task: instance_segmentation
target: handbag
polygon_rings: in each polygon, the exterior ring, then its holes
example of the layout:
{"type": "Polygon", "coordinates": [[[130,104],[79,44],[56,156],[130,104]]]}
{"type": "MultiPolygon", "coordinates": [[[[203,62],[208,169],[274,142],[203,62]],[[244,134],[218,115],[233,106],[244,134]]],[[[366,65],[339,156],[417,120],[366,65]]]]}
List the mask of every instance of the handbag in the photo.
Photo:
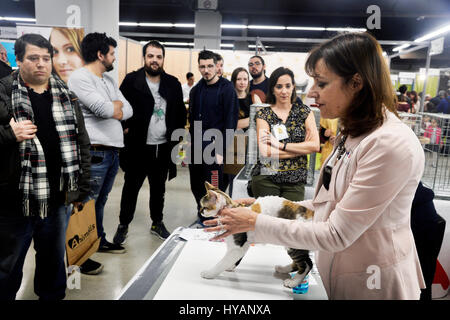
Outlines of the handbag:
{"type": "Polygon", "coordinates": [[[100,238],[98,238],[96,223],[95,208],[95,200],[93,199],[86,202],[82,210],[80,211],[76,208],[74,208],[71,216],[69,222],[66,233],[66,249],[68,266],[75,265],[80,266],[94,253],[98,250],[100,242],[100,238]]]}

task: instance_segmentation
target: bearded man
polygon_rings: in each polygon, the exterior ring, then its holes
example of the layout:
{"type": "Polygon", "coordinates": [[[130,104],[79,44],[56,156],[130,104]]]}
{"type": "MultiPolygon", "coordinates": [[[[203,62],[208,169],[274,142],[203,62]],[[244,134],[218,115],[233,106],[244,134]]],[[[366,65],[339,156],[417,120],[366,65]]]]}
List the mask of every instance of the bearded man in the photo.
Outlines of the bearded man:
{"type": "MultiPolygon", "coordinates": [[[[120,91],[113,77],[106,73],[112,70],[115,59],[115,48],[117,44],[115,40],[104,33],[90,33],[83,38],[81,45],[81,52],[86,65],[73,72],[69,78],[68,83],[69,88],[75,92],[82,104],[82,109],[91,144],[90,152],[91,156],[91,191],[90,198],[95,199],[96,218],[98,235],[101,238],[99,252],[118,253],[125,253],[124,248],[106,240],[103,224],[104,208],[113,185],[119,166],[119,150],[124,147],[124,136],[121,122],[130,118],[133,113],[132,107],[120,91]]],[[[89,259],[81,267],[81,273],[96,274],[100,272],[102,268],[101,264],[89,259]]]]}
{"type": "Polygon", "coordinates": [[[116,244],[123,244],[128,234],[128,227],[134,216],[138,194],[146,177],[150,185],[150,215],[152,222],[150,232],[162,239],[166,239],[170,235],[163,222],[163,214],[165,191],[165,185],[167,178],[171,179],[176,176],[176,165],[171,158],[171,151],[177,145],[179,141],[171,141],[172,132],[177,129],[183,129],[186,124],[186,110],[183,100],[183,94],[181,84],[176,77],[168,74],[164,71],[165,48],[157,41],[150,41],[143,47],[144,67],[136,71],[127,74],[121,85],[120,89],[133,108],[133,117],[123,123],[125,131],[125,148],[121,150],[120,165],[125,173],[120,209],[119,224],[113,240],[116,244]]]}

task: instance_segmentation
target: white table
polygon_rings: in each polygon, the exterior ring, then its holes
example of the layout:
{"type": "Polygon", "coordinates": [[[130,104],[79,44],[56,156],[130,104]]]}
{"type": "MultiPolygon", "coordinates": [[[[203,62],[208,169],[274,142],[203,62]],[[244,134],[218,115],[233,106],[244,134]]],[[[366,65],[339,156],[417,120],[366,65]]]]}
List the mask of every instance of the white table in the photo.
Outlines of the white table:
{"type": "Polygon", "coordinates": [[[178,228],[149,259],[123,290],[118,299],[149,300],[294,300],[325,300],[327,296],[321,280],[317,273],[310,273],[310,281],[308,293],[302,294],[294,294],[291,289],[284,287],[282,282],[287,275],[278,274],[274,270],[275,264],[288,264],[291,260],[283,247],[271,245],[256,245],[251,247],[238,267],[232,272],[225,272],[215,279],[205,279],[200,276],[201,271],[212,266],[221,259],[225,252],[225,243],[202,240],[180,240],[179,235],[184,228],[178,228]]]}

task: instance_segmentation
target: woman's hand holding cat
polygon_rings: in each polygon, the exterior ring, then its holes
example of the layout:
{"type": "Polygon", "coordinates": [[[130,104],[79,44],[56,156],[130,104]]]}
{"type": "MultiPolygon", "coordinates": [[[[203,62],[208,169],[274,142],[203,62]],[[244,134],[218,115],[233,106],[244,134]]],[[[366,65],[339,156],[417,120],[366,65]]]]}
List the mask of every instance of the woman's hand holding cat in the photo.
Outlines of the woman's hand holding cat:
{"type": "Polygon", "coordinates": [[[213,241],[222,239],[232,234],[241,233],[254,230],[255,229],[256,219],[258,214],[245,207],[239,208],[230,208],[224,209],[219,212],[219,217],[215,219],[211,220],[207,220],[202,223],[208,226],[216,225],[210,228],[206,228],[205,231],[210,232],[216,232],[225,230],[225,232],[217,236],[212,239],[213,241]]]}

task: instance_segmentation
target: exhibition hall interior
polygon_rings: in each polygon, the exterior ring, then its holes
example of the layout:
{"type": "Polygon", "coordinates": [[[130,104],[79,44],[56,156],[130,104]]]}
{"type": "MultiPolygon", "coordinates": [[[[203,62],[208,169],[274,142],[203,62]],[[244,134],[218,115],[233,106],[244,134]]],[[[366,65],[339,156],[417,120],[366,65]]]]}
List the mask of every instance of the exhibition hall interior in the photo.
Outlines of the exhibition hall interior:
{"type": "MultiPolygon", "coordinates": [[[[399,299],[450,300],[450,1],[441,0],[2,0],[0,7],[0,65],[9,71],[1,75],[0,90],[12,83],[13,93],[7,97],[0,91],[0,162],[9,166],[10,152],[15,152],[21,187],[27,187],[26,165],[26,145],[40,145],[39,125],[35,138],[6,144],[8,131],[15,134],[20,112],[16,86],[29,93],[32,105],[37,91],[23,77],[22,70],[29,67],[26,45],[20,62],[19,43],[30,34],[37,34],[53,47],[50,80],[73,92],[70,101],[82,110],[85,126],[76,121],[77,135],[83,132],[89,135],[89,195],[69,206],[64,234],[65,291],[45,293],[63,300],[307,300],[356,299],[399,299]],[[327,118],[327,111],[345,91],[339,89],[332,97],[318,74],[320,61],[332,74],[365,87],[377,86],[359,77],[349,76],[337,65],[353,56],[362,59],[352,63],[359,68],[373,57],[383,65],[388,74],[366,75],[375,82],[385,78],[393,94],[376,101],[392,101],[389,114],[396,114],[397,128],[374,139],[369,129],[359,141],[347,128],[355,123],[337,116],[327,118]],[[269,189],[290,190],[278,195],[288,202],[251,202],[244,205],[256,220],[250,229],[220,240],[210,239],[232,229],[231,217],[218,215],[223,206],[239,206],[235,200],[275,195],[269,189]],[[367,34],[380,45],[375,49],[343,49],[349,38],[367,34]],[[277,169],[265,162],[270,157],[260,148],[264,142],[281,153],[277,169]],[[290,208],[299,221],[281,224],[276,217],[290,208]],[[288,79],[287,112],[278,111],[285,96],[280,79],[288,79]],[[218,222],[215,232],[204,232],[210,218],[218,222]],[[196,143],[194,122],[200,125],[200,143],[196,143]],[[209,129],[218,131],[220,137],[205,137],[209,129]],[[107,41],[106,50],[96,49],[96,42],[107,41]],[[392,257],[382,249],[392,242],[392,257]],[[111,107],[109,117],[97,110],[111,107]],[[342,49],[335,60],[323,60],[342,49]],[[375,152],[372,165],[364,156],[375,152]],[[411,159],[404,156],[414,149],[417,154],[411,159]],[[384,156],[385,138],[391,146],[384,156]],[[300,246],[287,250],[297,238],[300,246]],[[194,149],[201,146],[199,163],[194,149]],[[225,138],[225,128],[236,130],[225,138]],[[106,155],[112,154],[112,162],[106,165],[106,155]],[[402,134],[413,147],[404,145],[402,134]],[[87,51],[95,51],[90,61],[87,51]],[[365,287],[359,293],[359,280],[365,287]]],[[[49,256],[40,256],[39,229],[34,223],[26,245],[21,244],[21,256],[0,255],[0,284],[18,287],[0,297],[27,301],[46,298],[38,277],[51,277],[49,256]]],[[[19,198],[22,189],[13,192],[10,175],[1,173],[0,192],[19,198]]],[[[0,210],[0,239],[9,239],[12,233],[8,215],[0,210]]],[[[63,191],[66,154],[58,155],[63,191]]],[[[369,122],[375,111],[353,112],[369,122]]],[[[83,149],[78,161],[83,162],[83,149]]]]}

